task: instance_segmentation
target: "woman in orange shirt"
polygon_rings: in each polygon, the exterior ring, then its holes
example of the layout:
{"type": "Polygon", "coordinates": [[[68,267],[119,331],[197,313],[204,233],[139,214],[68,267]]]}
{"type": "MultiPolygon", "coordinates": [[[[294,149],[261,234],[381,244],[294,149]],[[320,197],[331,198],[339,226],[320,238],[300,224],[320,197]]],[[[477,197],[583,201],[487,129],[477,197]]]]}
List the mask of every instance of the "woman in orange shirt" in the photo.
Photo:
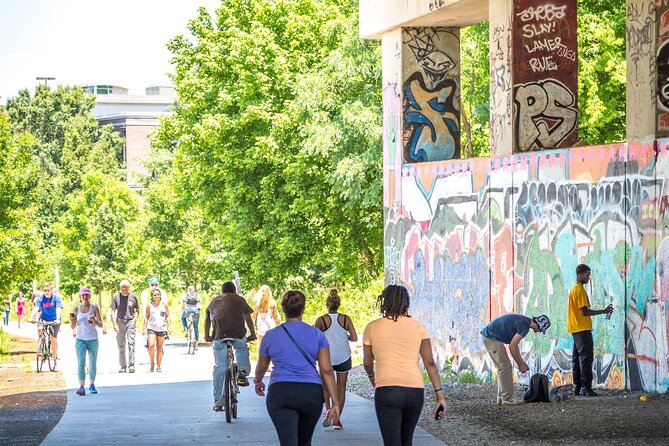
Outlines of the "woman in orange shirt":
{"type": "Polygon", "coordinates": [[[437,368],[433,358],[429,335],[425,327],[409,315],[409,292],[403,285],[389,285],[383,291],[378,300],[382,317],[369,323],[365,329],[363,336],[363,365],[375,390],[374,402],[378,422],[385,446],[411,446],[413,436],[424,402],[424,385],[423,376],[419,366],[419,357],[423,362],[438,399],[432,412],[437,420],[445,416],[446,403],[437,368]]]}

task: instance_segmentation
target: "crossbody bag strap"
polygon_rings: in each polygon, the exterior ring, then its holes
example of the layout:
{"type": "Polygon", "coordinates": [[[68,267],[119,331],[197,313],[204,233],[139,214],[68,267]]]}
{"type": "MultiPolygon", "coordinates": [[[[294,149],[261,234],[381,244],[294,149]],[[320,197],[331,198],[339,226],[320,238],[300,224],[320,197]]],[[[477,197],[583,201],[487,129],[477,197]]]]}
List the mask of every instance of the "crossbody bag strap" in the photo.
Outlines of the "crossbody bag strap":
{"type": "Polygon", "coordinates": [[[315,364],[311,362],[311,361],[305,352],[302,348],[296,341],[294,338],[287,329],[284,324],[281,324],[281,326],[287,334],[291,340],[298,349],[307,362],[313,367],[317,370],[315,364]]]}

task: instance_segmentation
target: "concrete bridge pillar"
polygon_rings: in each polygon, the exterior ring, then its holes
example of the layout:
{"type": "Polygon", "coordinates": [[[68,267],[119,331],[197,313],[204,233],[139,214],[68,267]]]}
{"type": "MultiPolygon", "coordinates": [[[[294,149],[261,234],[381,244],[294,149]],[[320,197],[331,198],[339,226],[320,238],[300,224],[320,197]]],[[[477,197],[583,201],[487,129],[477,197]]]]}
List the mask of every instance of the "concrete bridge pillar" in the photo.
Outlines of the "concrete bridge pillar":
{"type": "Polygon", "coordinates": [[[489,2],[491,91],[491,153],[498,155],[514,152],[569,147],[575,144],[578,139],[578,85],[576,0],[554,0],[543,2],[532,0],[497,0],[489,2]]]}
{"type": "Polygon", "coordinates": [[[656,20],[661,20],[667,13],[667,1],[660,1],[656,11],[656,0],[627,0],[626,37],[627,84],[626,91],[626,138],[628,142],[648,143],[653,141],[658,133],[669,134],[669,92],[665,101],[662,94],[669,83],[669,49],[666,45],[669,34],[668,24],[658,22],[656,27],[656,20]]]}

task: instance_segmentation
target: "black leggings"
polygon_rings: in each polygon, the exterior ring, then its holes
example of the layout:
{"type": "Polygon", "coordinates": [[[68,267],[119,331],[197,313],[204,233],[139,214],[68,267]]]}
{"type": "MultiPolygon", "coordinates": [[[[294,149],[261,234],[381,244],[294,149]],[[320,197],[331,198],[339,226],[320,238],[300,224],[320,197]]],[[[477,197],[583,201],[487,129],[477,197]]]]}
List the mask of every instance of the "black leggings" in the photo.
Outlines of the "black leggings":
{"type": "Polygon", "coordinates": [[[424,403],[424,389],[395,386],[376,387],[374,400],[377,419],[385,446],[411,446],[415,429],[424,403]]]}
{"type": "Polygon", "coordinates": [[[320,417],[324,401],[322,385],[311,383],[285,382],[273,383],[269,388],[266,401],[267,410],[277,432],[281,446],[310,446],[315,427],[320,417]]]}

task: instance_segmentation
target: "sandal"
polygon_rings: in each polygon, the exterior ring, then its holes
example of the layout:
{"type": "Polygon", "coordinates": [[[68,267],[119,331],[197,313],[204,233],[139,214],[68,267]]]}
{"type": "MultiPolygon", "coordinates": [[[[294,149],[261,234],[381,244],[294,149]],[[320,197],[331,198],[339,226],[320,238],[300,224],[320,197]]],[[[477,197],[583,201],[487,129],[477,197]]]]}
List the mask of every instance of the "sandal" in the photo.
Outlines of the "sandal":
{"type": "Polygon", "coordinates": [[[150,367],[150,372],[154,372],[154,366],[153,363],[150,367]]]}

